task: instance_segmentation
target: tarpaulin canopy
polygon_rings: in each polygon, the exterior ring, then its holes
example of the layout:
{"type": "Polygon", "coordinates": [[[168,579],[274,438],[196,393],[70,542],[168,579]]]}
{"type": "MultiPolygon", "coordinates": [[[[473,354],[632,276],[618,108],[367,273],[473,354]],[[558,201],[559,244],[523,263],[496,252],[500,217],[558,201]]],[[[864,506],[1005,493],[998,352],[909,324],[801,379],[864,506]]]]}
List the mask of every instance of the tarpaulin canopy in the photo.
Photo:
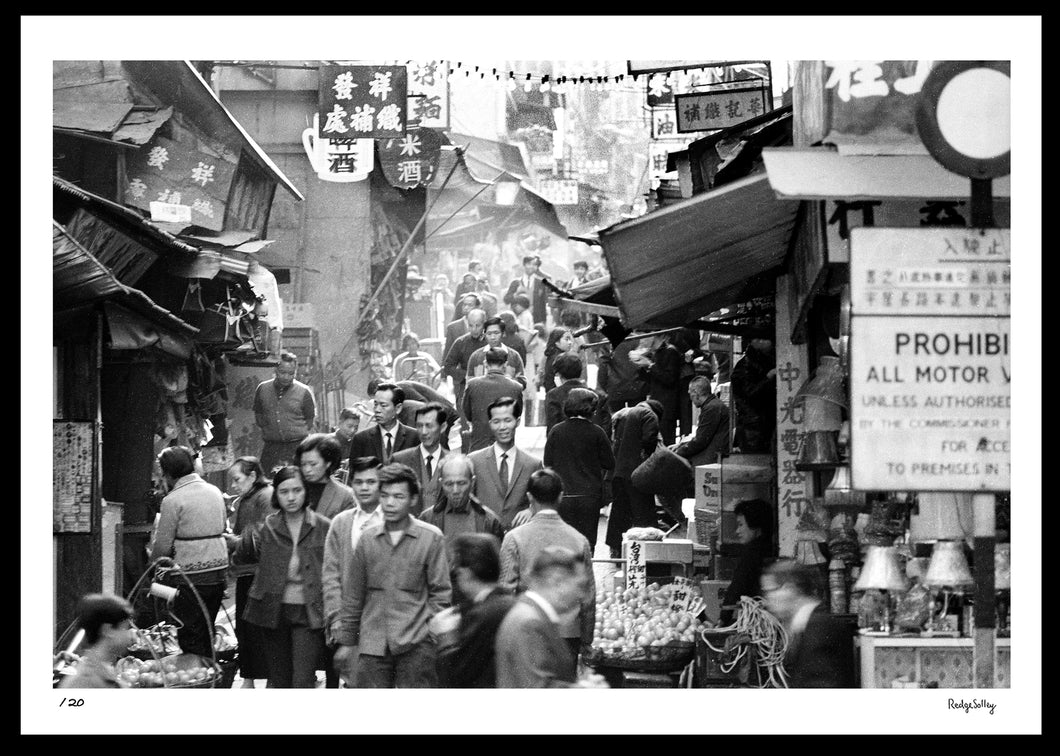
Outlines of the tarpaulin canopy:
{"type": "Polygon", "coordinates": [[[729,304],[746,299],[780,268],[788,251],[799,204],[777,199],[764,172],[744,178],[649,214],[601,230],[599,234],[624,325],[629,329],[644,326],[682,326],[729,304]]]}

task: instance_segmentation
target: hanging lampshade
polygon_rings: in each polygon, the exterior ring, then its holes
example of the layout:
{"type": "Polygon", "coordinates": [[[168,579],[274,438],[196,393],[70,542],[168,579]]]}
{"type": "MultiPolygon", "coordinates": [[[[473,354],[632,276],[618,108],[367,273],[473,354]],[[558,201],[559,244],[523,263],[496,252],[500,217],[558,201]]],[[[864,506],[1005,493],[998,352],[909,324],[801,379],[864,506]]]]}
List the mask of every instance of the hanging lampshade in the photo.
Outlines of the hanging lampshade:
{"type": "Polygon", "coordinates": [[[963,539],[973,532],[973,506],[971,494],[947,492],[920,492],[917,496],[917,511],[910,516],[910,539],[915,542],[963,539]]]}
{"type": "Polygon", "coordinates": [[[964,553],[962,541],[940,540],[935,543],[924,583],[930,587],[947,588],[967,588],[973,586],[974,582],[964,553]]]}
{"type": "Polygon", "coordinates": [[[844,380],[839,357],[826,355],[821,357],[813,378],[808,381],[800,388],[795,397],[795,403],[804,405],[803,422],[808,431],[839,431],[842,421],[842,410],[848,406],[845,393],[844,380]]]}
{"type": "Polygon", "coordinates": [[[810,471],[832,469],[841,464],[836,441],[836,432],[824,430],[825,431],[810,431],[805,434],[802,446],[795,464],[796,469],[800,471],[810,471]]]}
{"type": "Polygon", "coordinates": [[[847,508],[860,510],[865,505],[865,494],[852,489],[850,466],[846,465],[841,465],[834,468],[834,476],[824,492],[824,505],[831,508],[847,508]]]}
{"type": "Polygon", "coordinates": [[[859,577],[853,588],[854,591],[872,590],[903,591],[907,589],[909,584],[898,558],[896,547],[890,546],[870,546],[859,577]]]}

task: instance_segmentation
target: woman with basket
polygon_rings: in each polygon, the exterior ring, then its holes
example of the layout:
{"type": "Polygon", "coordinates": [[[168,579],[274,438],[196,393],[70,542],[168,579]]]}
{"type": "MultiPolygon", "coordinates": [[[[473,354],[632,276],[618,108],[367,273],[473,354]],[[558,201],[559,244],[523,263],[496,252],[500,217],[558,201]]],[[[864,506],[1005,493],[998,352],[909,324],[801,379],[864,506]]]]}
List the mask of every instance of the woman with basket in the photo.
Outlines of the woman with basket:
{"type": "MultiPolygon", "coordinates": [[[[272,511],[273,488],[263,471],[257,457],[245,456],[237,459],[229,469],[230,489],[238,496],[232,503],[232,533],[238,536],[249,530],[260,528],[265,519],[272,511]]],[[[254,680],[268,678],[268,671],[260,628],[244,619],[248,593],[257,570],[254,564],[232,565],[231,576],[236,578],[235,595],[235,632],[237,640],[239,672],[244,688],[254,688],[254,680]]]]}
{"type": "Polygon", "coordinates": [[[278,511],[267,516],[259,529],[248,529],[241,536],[227,535],[235,563],[256,563],[259,567],[249,590],[244,619],[263,628],[265,654],[268,668],[268,688],[312,688],[316,686],[316,671],[325,649],[322,574],[325,539],[330,525],[330,520],[307,507],[306,482],[299,467],[285,466],[274,474],[272,504],[278,511]]]}

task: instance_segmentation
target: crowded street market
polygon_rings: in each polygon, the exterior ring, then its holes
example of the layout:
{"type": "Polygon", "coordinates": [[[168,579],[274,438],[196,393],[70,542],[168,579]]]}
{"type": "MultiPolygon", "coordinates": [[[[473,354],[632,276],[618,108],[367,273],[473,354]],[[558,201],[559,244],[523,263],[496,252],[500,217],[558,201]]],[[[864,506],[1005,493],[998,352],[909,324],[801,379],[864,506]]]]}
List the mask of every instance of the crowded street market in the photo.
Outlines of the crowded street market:
{"type": "MultiPolygon", "coordinates": [[[[731,698],[741,689],[935,689],[965,723],[1015,688],[1017,656],[1037,654],[1023,633],[1032,591],[1013,590],[1012,566],[1037,559],[1021,550],[1012,529],[1039,529],[1040,503],[1013,496],[1015,456],[1031,453],[1014,431],[1011,349],[1037,346],[1009,335],[1012,312],[1010,81],[1022,74],[1007,60],[503,60],[469,51],[437,60],[377,57],[348,60],[52,60],[53,411],[52,686],[65,705],[92,707],[94,688],[122,688],[147,701],[164,689],[575,688],[605,706],[612,689],[684,689],[673,696],[731,698]]],[[[699,732],[699,724],[670,719],[669,732],[699,732]]],[[[602,718],[581,731],[617,732],[602,718]]]]}

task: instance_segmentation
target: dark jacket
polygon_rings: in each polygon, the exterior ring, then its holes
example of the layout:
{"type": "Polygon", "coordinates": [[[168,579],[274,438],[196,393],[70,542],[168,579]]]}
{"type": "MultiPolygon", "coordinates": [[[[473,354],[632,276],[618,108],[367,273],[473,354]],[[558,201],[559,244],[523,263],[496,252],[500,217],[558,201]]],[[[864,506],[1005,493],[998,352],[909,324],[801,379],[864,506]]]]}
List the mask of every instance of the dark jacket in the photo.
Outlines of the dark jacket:
{"type": "Polygon", "coordinates": [[[624,408],[615,413],[612,420],[612,441],[615,460],[614,478],[629,479],[634,471],[655,449],[658,444],[659,422],[655,413],[647,403],[643,401],[633,406],[624,408]]]}
{"type": "Polygon", "coordinates": [[[648,391],[646,371],[629,361],[629,353],[638,346],[636,341],[625,341],[609,353],[605,352],[601,357],[599,382],[603,387],[611,403],[615,404],[639,402],[646,398],[648,391]]]}
{"type": "Polygon", "coordinates": [[[693,466],[716,463],[719,453],[729,453],[729,411],[727,406],[715,396],[711,396],[701,407],[695,435],[692,439],[676,447],[675,452],[679,455],[688,459],[693,466]]]}
{"type": "Polygon", "coordinates": [[[515,380],[501,373],[491,372],[481,377],[470,379],[466,385],[462,400],[463,415],[471,424],[471,433],[465,453],[469,453],[486,447],[493,443],[493,436],[489,425],[488,410],[489,404],[502,397],[511,397],[520,408],[522,404],[523,387],[515,380]]]}
{"type": "Polygon", "coordinates": [[[440,653],[438,661],[440,683],[444,688],[496,688],[496,672],[494,644],[498,628],[516,599],[503,589],[497,586],[482,601],[468,605],[462,612],[458,632],[457,642],[440,653]]]}
{"type": "MultiPolygon", "coordinates": [[[[763,538],[757,538],[742,546],[736,561],[732,578],[723,598],[723,606],[739,606],[740,596],[757,597],[761,596],[760,580],[763,567],[768,557],[768,546],[763,538]]],[[[737,610],[733,609],[722,609],[721,620],[723,625],[729,625],[737,610]]]]}
{"type": "MultiPolygon", "coordinates": [[[[232,532],[236,535],[241,535],[246,531],[259,527],[269,515],[275,512],[272,503],[273,487],[269,485],[264,485],[233,501],[232,532]]],[[[247,575],[253,575],[256,571],[256,565],[232,565],[229,572],[231,577],[241,577],[247,575]]]]}
{"type": "MultiPolygon", "coordinates": [[[[528,295],[531,299],[531,312],[535,323],[539,322],[545,323],[547,315],[547,304],[550,291],[542,281],[543,276],[539,274],[533,284],[533,292],[528,295]]],[[[519,277],[511,281],[503,298],[504,303],[511,305],[521,287],[526,294],[522,274],[519,277]]]]}
{"type": "Polygon", "coordinates": [[[830,614],[823,604],[819,604],[814,608],[804,631],[791,636],[784,660],[784,668],[788,675],[788,688],[855,688],[854,641],[855,628],[852,623],[830,614]]]}
{"type": "MultiPolygon", "coordinates": [[[[577,379],[564,383],[546,392],[545,402],[546,424],[546,434],[554,427],[566,419],[563,409],[563,405],[570,392],[575,388],[588,388],[583,380],[577,379]]],[[[605,436],[609,438],[611,427],[611,419],[606,406],[606,397],[596,390],[598,400],[596,409],[591,420],[604,431],[605,436]]]]}
{"type": "MultiPolygon", "coordinates": [[[[289,562],[295,545],[282,512],[275,512],[266,518],[260,530],[247,531],[240,537],[232,558],[238,563],[257,563],[258,571],[248,593],[247,605],[243,618],[256,625],[275,629],[279,621],[289,562]]],[[[330,524],[329,519],[307,508],[297,543],[309,624],[312,629],[322,629],[324,625],[322,574],[325,540],[330,524]]]]}
{"type": "MultiPolygon", "coordinates": [[[[351,457],[375,456],[385,463],[388,461],[384,458],[384,441],[381,426],[376,425],[358,432],[354,436],[351,451],[351,457]]],[[[392,444],[392,452],[415,447],[421,442],[418,432],[413,428],[399,422],[394,426],[392,444]]]]}
{"type": "MultiPolygon", "coordinates": [[[[504,538],[504,529],[497,515],[487,507],[483,506],[474,495],[469,495],[469,506],[473,515],[475,532],[482,533],[488,533],[500,539],[504,538]]],[[[447,497],[442,494],[435,506],[422,512],[417,518],[421,521],[433,525],[442,531],[448,542],[451,538],[445,527],[445,515],[451,508],[447,497]]]]}
{"type": "Polygon", "coordinates": [[[611,445],[605,434],[598,426],[582,418],[572,418],[559,423],[549,432],[544,449],[543,460],[544,465],[555,470],[563,480],[565,497],[582,496],[603,497],[604,474],[614,469],[615,460],[611,445]]]}

